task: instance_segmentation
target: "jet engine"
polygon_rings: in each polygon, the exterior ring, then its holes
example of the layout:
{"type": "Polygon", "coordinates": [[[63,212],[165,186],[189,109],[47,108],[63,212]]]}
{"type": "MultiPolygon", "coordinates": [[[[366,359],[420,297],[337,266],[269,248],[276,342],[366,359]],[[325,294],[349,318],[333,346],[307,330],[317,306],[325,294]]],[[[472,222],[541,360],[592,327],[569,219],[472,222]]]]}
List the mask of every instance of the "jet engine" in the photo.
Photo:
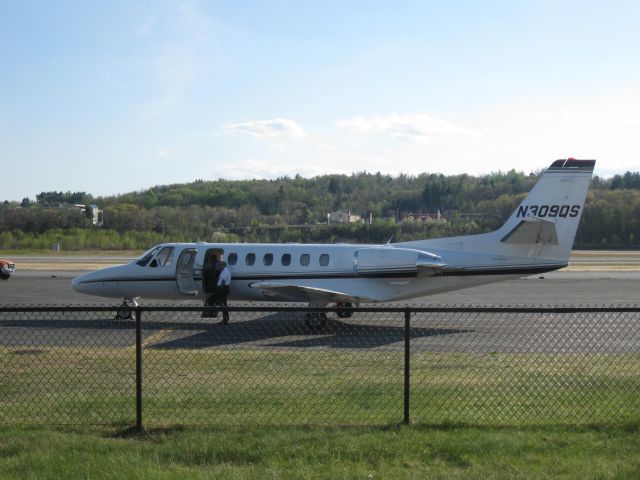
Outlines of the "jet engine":
{"type": "Polygon", "coordinates": [[[366,276],[389,275],[436,275],[440,269],[446,266],[441,257],[424,251],[404,248],[398,248],[390,246],[383,246],[379,247],[368,247],[357,249],[354,253],[354,270],[357,275],[366,276]]]}

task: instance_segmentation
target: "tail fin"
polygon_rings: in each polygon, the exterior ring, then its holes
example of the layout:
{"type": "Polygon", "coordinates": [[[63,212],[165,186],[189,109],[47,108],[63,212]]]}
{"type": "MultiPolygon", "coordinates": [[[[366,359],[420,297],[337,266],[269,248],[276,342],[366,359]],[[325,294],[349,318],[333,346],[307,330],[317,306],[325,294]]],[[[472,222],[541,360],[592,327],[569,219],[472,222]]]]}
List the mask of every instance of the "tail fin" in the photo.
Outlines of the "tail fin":
{"type": "Polygon", "coordinates": [[[496,233],[504,247],[513,255],[543,258],[567,259],[571,250],[582,213],[596,160],[578,160],[570,158],[566,160],[557,160],[546,170],[530,192],[500,229],[496,233]]]}

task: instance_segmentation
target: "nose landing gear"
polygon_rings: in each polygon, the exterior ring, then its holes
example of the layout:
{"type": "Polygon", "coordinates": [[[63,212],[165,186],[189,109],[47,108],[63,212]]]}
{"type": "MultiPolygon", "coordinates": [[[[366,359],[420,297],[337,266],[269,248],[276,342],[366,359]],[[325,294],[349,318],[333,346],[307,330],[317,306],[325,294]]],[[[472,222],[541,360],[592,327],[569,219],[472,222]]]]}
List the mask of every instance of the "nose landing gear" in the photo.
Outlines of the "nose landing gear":
{"type": "Polygon", "coordinates": [[[132,319],[133,315],[133,309],[138,306],[136,299],[124,298],[122,304],[117,308],[116,313],[115,320],[128,320],[132,319]]]}

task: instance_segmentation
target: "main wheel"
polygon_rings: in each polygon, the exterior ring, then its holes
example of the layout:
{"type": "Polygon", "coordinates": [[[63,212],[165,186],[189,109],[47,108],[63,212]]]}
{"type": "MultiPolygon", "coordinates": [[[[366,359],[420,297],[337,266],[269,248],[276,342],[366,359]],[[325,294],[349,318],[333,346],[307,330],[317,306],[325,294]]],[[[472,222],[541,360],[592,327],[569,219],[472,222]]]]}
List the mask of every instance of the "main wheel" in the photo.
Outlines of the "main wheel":
{"type": "Polygon", "coordinates": [[[342,307],[351,308],[353,307],[353,304],[349,302],[339,302],[336,304],[337,310],[336,308],[336,313],[339,318],[348,318],[352,317],[353,313],[352,311],[343,309],[342,307]]]}
{"type": "Polygon", "coordinates": [[[8,280],[10,278],[10,274],[0,274],[0,278],[4,280],[8,280]]]}
{"type": "Polygon", "coordinates": [[[322,312],[310,312],[305,315],[305,321],[308,327],[313,328],[318,328],[322,327],[326,325],[327,318],[326,313],[322,312]]]}

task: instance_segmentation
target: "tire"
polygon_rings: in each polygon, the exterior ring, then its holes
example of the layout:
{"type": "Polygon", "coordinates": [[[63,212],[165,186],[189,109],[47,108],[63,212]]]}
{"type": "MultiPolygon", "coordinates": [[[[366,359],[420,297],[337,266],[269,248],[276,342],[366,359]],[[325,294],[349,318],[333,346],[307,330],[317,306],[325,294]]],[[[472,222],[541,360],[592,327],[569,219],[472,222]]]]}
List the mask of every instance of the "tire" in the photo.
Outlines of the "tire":
{"type": "Polygon", "coordinates": [[[354,304],[347,302],[344,303],[340,302],[336,304],[336,313],[338,317],[342,319],[347,318],[349,318],[353,316],[353,312],[351,311],[342,309],[341,307],[352,308],[354,304]]]}
{"type": "Polygon", "coordinates": [[[9,279],[11,275],[9,274],[0,274],[0,279],[4,280],[8,280],[9,279]]]}
{"type": "Polygon", "coordinates": [[[117,320],[130,320],[132,317],[132,311],[130,308],[126,307],[121,307],[117,309],[117,312],[115,318],[117,320]]]}

